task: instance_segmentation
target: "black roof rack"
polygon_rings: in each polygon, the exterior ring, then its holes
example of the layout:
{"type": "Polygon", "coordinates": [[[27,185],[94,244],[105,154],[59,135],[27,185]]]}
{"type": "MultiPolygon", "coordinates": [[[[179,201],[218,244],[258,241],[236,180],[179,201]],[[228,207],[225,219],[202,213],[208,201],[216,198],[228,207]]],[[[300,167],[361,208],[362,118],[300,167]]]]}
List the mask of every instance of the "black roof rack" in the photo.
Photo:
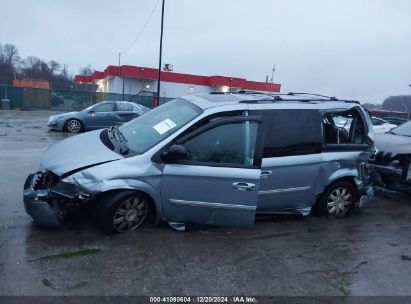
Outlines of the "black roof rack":
{"type": "Polygon", "coordinates": [[[311,96],[320,97],[333,101],[337,101],[340,100],[335,97],[318,94],[312,93],[296,93],[292,92],[279,94],[267,93],[259,91],[243,90],[241,90],[237,92],[241,94],[261,94],[271,96],[290,96],[307,95],[311,96]]]}
{"type": "Polygon", "coordinates": [[[328,96],[319,94],[311,93],[300,93],[289,92],[289,93],[285,94],[290,96],[307,95],[319,97],[322,97],[328,99],[332,101],[336,101],[340,100],[333,96],[328,96]]]}
{"type": "Polygon", "coordinates": [[[211,92],[208,94],[217,95],[222,95],[233,94],[233,92],[211,92]]]}
{"type": "Polygon", "coordinates": [[[283,101],[287,101],[312,102],[317,102],[338,101],[348,103],[353,103],[360,104],[360,101],[348,100],[341,100],[333,96],[328,96],[319,94],[311,93],[296,93],[292,92],[286,93],[271,93],[259,91],[247,90],[241,90],[237,92],[211,92],[210,94],[220,95],[235,94],[261,95],[267,96],[273,98],[271,99],[245,100],[239,102],[241,103],[251,103],[268,102],[283,101]],[[299,100],[294,99],[290,99],[284,98],[286,96],[312,96],[317,98],[307,98],[299,100]]]}
{"type": "MultiPolygon", "coordinates": [[[[236,93],[243,94],[259,94],[269,96],[274,98],[274,100],[292,101],[294,99],[287,99],[280,97],[283,96],[297,96],[301,95],[306,96],[313,96],[318,98],[310,98],[299,100],[301,102],[308,102],[315,101],[319,102],[332,101],[338,101],[348,103],[353,103],[360,104],[360,102],[359,101],[351,100],[341,100],[333,96],[329,96],[318,94],[301,92],[303,93],[296,93],[292,92],[279,94],[269,93],[259,91],[245,90],[241,90],[236,93]]],[[[259,101],[254,101],[257,102],[259,101]]]]}

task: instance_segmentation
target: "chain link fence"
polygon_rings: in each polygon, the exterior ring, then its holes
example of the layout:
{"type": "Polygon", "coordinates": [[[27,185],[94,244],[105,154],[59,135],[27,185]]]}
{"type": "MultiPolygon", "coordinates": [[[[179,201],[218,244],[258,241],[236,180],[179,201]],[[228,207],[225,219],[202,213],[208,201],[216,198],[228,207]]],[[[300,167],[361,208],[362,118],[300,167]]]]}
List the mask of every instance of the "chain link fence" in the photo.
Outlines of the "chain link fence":
{"type": "MultiPolygon", "coordinates": [[[[13,110],[38,110],[69,111],[78,111],[96,103],[103,101],[128,101],[140,104],[150,108],[152,108],[154,104],[154,94],[149,92],[144,92],[134,95],[124,94],[107,93],[88,91],[58,90],[51,90],[32,88],[25,88],[9,86],[0,86],[0,100],[4,98],[10,100],[10,108],[13,110]]],[[[172,98],[161,98],[160,104],[164,103],[170,100],[172,98]]]]}

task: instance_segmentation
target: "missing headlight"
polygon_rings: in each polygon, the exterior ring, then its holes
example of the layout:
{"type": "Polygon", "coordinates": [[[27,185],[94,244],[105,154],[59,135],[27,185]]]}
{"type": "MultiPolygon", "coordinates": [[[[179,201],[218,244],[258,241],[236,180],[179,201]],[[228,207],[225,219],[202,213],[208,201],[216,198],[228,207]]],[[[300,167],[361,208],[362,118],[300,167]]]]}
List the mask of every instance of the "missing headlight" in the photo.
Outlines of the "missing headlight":
{"type": "Polygon", "coordinates": [[[34,175],[32,186],[34,190],[39,190],[48,189],[57,184],[59,180],[59,178],[57,175],[50,171],[44,171],[46,172],[39,171],[34,175]]]}

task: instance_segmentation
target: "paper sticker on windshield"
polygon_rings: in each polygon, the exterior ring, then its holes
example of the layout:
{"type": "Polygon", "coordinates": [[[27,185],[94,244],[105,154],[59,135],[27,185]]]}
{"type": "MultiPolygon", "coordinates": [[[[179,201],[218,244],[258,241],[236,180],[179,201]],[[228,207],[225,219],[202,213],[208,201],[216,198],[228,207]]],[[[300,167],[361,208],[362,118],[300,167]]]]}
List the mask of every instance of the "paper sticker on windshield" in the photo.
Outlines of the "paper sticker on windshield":
{"type": "Polygon", "coordinates": [[[172,121],[169,119],[165,119],[165,120],[161,122],[154,126],[152,127],[161,135],[165,133],[175,127],[176,127],[176,124],[172,121]]]}

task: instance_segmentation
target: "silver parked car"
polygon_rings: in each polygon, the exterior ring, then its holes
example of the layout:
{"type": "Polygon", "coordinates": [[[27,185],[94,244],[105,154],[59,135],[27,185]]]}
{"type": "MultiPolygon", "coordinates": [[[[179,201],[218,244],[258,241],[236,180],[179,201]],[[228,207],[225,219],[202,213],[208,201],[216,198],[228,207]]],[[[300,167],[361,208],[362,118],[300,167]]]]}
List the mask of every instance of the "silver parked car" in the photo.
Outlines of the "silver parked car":
{"type": "Polygon", "coordinates": [[[133,119],[149,111],[150,109],[144,106],[134,103],[123,101],[102,101],[78,112],[72,112],[55,115],[50,117],[47,124],[51,129],[76,133],[110,127],[111,126],[120,125],[133,119]]]}
{"type": "Polygon", "coordinates": [[[244,92],[236,94],[211,94],[191,95],[173,100],[124,125],[70,137],[49,148],[42,158],[40,170],[27,178],[24,188],[24,201],[26,210],[37,224],[46,226],[57,225],[70,213],[89,205],[99,226],[103,232],[122,232],[134,230],[149,219],[164,220],[177,229],[184,229],[185,223],[239,226],[253,225],[257,213],[277,214],[294,213],[307,215],[312,212],[320,216],[343,217],[354,207],[361,206],[373,197],[373,189],[370,185],[367,163],[373,149],[374,135],[370,116],[357,102],[343,101],[313,96],[285,95],[268,95],[255,92],[244,92]],[[338,127],[335,122],[342,119],[351,120],[349,125],[338,127]]]}

